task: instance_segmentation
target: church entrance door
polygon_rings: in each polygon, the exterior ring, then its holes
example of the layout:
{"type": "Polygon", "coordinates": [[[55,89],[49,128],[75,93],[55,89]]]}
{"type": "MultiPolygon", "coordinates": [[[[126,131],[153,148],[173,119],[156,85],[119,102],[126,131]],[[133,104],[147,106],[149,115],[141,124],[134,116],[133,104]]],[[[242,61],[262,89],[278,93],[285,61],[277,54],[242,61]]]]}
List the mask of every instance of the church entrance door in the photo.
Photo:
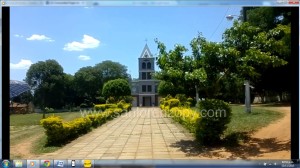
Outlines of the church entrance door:
{"type": "Polygon", "coordinates": [[[151,97],[149,96],[145,97],[143,97],[143,106],[151,106],[151,97]]]}

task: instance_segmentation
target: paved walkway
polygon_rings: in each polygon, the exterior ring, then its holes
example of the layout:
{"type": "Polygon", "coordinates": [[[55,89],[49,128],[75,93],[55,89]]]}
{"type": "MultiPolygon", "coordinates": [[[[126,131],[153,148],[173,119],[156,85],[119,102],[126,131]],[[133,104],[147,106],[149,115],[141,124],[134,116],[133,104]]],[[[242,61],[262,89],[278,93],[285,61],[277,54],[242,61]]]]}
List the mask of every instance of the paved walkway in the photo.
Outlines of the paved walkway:
{"type": "Polygon", "coordinates": [[[195,156],[190,156],[186,153],[189,153],[188,144],[194,143],[194,137],[180,125],[176,123],[170,118],[164,116],[159,108],[133,108],[130,112],[126,113],[119,117],[101,126],[89,133],[75,140],[58,151],[41,156],[40,158],[55,159],[196,159],[195,156]]]}

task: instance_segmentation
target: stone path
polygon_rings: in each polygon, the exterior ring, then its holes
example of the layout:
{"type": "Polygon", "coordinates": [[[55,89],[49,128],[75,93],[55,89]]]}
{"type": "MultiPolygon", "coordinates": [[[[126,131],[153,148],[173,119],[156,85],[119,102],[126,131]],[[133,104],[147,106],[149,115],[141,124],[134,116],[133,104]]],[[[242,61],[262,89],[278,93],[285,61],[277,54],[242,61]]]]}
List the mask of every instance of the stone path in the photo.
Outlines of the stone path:
{"type": "Polygon", "coordinates": [[[58,151],[41,156],[40,159],[44,158],[51,159],[196,159],[195,156],[189,156],[185,150],[190,150],[184,147],[188,145],[183,142],[194,142],[194,137],[180,125],[176,123],[170,118],[164,116],[159,108],[137,108],[134,108],[129,112],[101,126],[89,133],[75,140],[58,151]]]}

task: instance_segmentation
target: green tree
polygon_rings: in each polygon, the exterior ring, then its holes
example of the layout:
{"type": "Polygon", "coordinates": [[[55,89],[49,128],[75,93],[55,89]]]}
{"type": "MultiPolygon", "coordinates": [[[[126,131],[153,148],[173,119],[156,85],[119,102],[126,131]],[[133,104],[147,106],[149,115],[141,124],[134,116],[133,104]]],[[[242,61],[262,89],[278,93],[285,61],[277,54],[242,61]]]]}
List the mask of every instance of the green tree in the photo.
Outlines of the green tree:
{"type": "Polygon", "coordinates": [[[158,86],[158,91],[159,95],[164,96],[164,97],[170,94],[171,95],[174,97],[176,94],[177,93],[173,91],[177,90],[174,88],[176,88],[171,82],[165,81],[160,81],[159,85],[158,86]]]}
{"type": "Polygon", "coordinates": [[[110,80],[117,79],[127,79],[129,78],[129,74],[127,72],[127,67],[117,62],[109,61],[111,60],[106,60],[94,66],[95,70],[95,71],[100,73],[102,79],[102,83],[104,83],[110,80]]]}
{"type": "Polygon", "coordinates": [[[77,97],[77,93],[75,89],[75,85],[74,81],[75,79],[73,75],[68,74],[64,74],[64,78],[65,90],[64,88],[65,97],[64,102],[65,108],[70,108],[75,106],[75,104],[77,97]]]}
{"type": "Polygon", "coordinates": [[[105,83],[103,87],[102,93],[106,98],[113,97],[116,99],[114,100],[119,100],[120,98],[124,96],[128,96],[131,95],[130,85],[129,84],[127,80],[123,79],[114,79],[116,80],[111,80],[105,83]]]}
{"type": "MultiPolygon", "coordinates": [[[[286,26],[279,26],[267,32],[262,30],[258,27],[250,25],[248,22],[239,22],[235,21],[233,27],[224,32],[224,42],[220,43],[212,42],[208,41],[200,34],[191,41],[192,56],[183,56],[183,53],[188,50],[184,47],[179,45],[175,46],[175,49],[167,52],[163,43],[161,42],[157,42],[160,53],[158,59],[158,64],[161,70],[161,71],[155,74],[156,78],[172,83],[177,88],[192,88],[196,86],[200,87],[200,91],[204,92],[207,98],[213,98],[224,97],[223,89],[227,89],[221,84],[229,80],[225,79],[231,77],[234,73],[236,77],[236,80],[247,79],[253,81],[259,80],[264,71],[269,68],[279,67],[287,64],[287,61],[279,57],[274,50],[280,43],[281,38],[275,38],[282,33],[288,33],[288,30],[286,26]]],[[[183,93],[179,91],[175,91],[178,93],[183,93]]]]}
{"type": "Polygon", "coordinates": [[[100,89],[98,87],[102,85],[102,81],[100,72],[97,72],[94,67],[88,66],[89,67],[84,67],[79,69],[75,74],[74,77],[74,81],[75,89],[77,93],[78,99],[77,97],[76,104],[78,105],[85,102],[92,102],[97,95],[100,89]]]}
{"type": "Polygon", "coordinates": [[[227,47],[232,47],[240,52],[240,59],[237,68],[242,72],[241,75],[243,78],[252,81],[256,88],[255,90],[262,93],[266,90],[270,90],[277,91],[281,92],[285,90],[289,90],[289,88],[286,81],[289,81],[289,75],[287,75],[290,69],[288,62],[290,58],[290,25],[285,25],[277,24],[275,28],[267,30],[263,28],[255,26],[248,22],[235,22],[233,27],[225,31],[224,36],[224,45],[227,47]],[[275,78],[272,76],[276,73],[279,77],[275,78]]]}
{"type": "Polygon", "coordinates": [[[101,97],[102,91],[102,90],[104,83],[110,80],[121,78],[124,79],[129,80],[129,74],[127,74],[127,67],[117,62],[109,61],[104,61],[100,63],[99,63],[92,67],[93,66],[84,67],[80,69],[75,73],[74,78],[75,87],[77,94],[76,104],[78,105],[82,103],[90,104],[93,102],[98,102],[97,98],[101,97]]]}
{"type": "MultiPolygon", "coordinates": [[[[171,92],[170,93],[164,92],[167,91],[165,88],[163,92],[160,92],[164,95],[169,94],[175,95],[176,93],[181,94],[185,94],[189,96],[194,93],[195,88],[194,87],[193,83],[187,83],[186,80],[186,72],[188,72],[192,71],[192,67],[191,66],[192,62],[192,58],[191,57],[183,55],[189,50],[183,46],[178,44],[176,45],[175,46],[174,50],[170,50],[167,52],[164,44],[156,39],[155,42],[157,43],[159,51],[159,55],[158,57],[157,64],[161,71],[157,72],[153,75],[156,79],[168,82],[169,83],[166,84],[175,86],[173,90],[167,89],[171,92]]],[[[163,87],[162,86],[161,84],[161,90],[163,87]]]]}
{"type": "Polygon", "coordinates": [[[271,7],[248,7],[245,12],[246,16],[246,21],[255,26],[257,26],[261,28],[266,31],[267,31],[274,28],[279,24],[283,25],[287,25],[291,23],[291,11],[290,7],[281,7],[277,8],[271,7]]]}
{"type": "Polygon", "coordinates": [[[283,93],[291,93],[291,88],[290,83],[292,83],[290,73],[292,69],[290,64],[291,56],[291,37],[290,28],[292,15],[291,8],[289,7],[272,8],[268,7],[262,7],[260,8],[251,8],[247,10],[247,20],[250,24],[258,27],[265,31],[271,31],[272,34],[276,41],[273,45],[272,51],[271,52],[276,55],[280,58],[285,60],[288,62],[286,65],[278,67],[266,69],[262,74],[260,80],[255,81],[256,90],[262,97],[269,92],[280,95],[282,101],[283,93]],[[274,78],[274,74],[276,74],[276,78],[274,78]]]}
{"type": "Polygon", "coordinates": [[[210,98],[224,98],[225,90],[224,86],[224,82],[229,78],[231,74],[239,72],[238,68],[239,56],[240,52],[232,47],[227,47],[222,43],[210,42],[205,39],[200,33],[198,36],[191,41],[191,47],[193,51],[193,56],[195,63],[195,69],[194,71],[198,72],[197,78],[198,78],[199,89],[200,93],[204,93],[205,97],[210,98]]]}
{"type": "Polygon", "coordinates": [[[64,81],[65,83],[63,69],[56,60],[48,60],[44,61],[40,61],[34,64],[32,64],[27,72],[25,81],[34,89],[34,104],[38,105],[39,106],[43,109],[46,107],[59,108],[63,106],[65,97],[64,90],[65,88],[64,81]]]}

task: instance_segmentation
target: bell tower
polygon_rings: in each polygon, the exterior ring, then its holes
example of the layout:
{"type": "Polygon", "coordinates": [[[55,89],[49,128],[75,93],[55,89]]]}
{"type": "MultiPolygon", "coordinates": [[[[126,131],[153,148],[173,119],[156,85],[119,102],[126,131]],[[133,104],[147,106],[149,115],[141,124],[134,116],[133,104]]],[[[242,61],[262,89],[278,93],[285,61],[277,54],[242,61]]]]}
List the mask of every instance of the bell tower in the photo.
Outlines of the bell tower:
{"type": "Polygon", "coordinates": [[[139,80],[150,80],[152,79],[151,74],[155,72],[154,65],[154,59],[151,52],[150,51],[147,44],[146,44],[140,56],[139,61],[139,80]]]}
{"type": "Polygon", "coordinates": [[[133,104],[135,106],[147,106],[145,107],[154,106],[158,106],[159,102],[158,101],[158,95],[157,90],[159,82],[159,81],[154,79],[151,74],[154,74],[155,70],[155,59],[152,54],[147,44],[144,47],[140,56],[138,59],[139,76],[138,80],[132,82],[132,96],[134,97],[133,104]]]}

